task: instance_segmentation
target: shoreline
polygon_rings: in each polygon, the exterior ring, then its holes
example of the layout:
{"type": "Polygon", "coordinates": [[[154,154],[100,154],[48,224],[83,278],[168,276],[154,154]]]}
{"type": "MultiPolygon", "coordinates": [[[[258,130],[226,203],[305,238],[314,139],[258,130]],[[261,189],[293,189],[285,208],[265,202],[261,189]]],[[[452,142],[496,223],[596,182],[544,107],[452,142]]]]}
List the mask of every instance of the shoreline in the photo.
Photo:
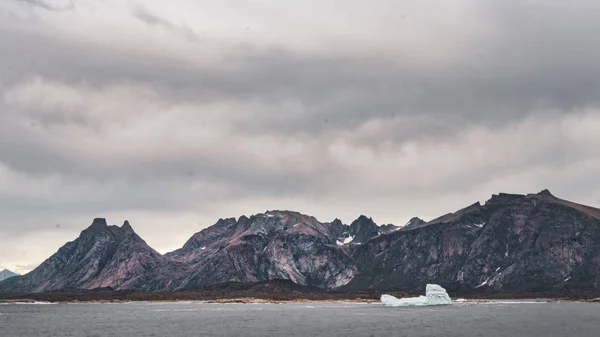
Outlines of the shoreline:
{"type": "MultiPolygon", "coordinates": [[[[274,304],[297,303],[350,303],[373,304],[381,303],[380,299],[368,298],[320,298],[271,299],[256,297],[235,297],[212,299],[56,299],[44,300],[37,296],[24,297],[8,299],[0,298],[0,304],[97,304],[152,303],[191,303],[214,304],[274,304]]],[[[477,304],[513,302],[534,303],[576,302],[589,303],[600,303],[600,297],[596,298],[570,298],[526,297],[510,298],[506,297],[490,298],[472,298],[452,297],[452,304],[477,304]]]]}

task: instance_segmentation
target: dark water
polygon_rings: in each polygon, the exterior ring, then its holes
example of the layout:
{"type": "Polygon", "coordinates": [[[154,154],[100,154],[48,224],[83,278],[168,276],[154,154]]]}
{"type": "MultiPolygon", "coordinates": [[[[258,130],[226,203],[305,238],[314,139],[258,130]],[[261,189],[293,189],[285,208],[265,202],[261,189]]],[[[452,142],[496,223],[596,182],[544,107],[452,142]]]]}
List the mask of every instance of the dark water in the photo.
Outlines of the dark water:
{"type": "Polygon", "coordinates": [[[484,336],[488,337],[505,336],[515,337],[520,336],[600,336],[600,303],[523,303],[457,304],[441,307],[399,308],[385,308],[378,304],[338,303],[250,304],[164,303],[87,304],[0,304],[0,336],[334,336],[484,336]]]}

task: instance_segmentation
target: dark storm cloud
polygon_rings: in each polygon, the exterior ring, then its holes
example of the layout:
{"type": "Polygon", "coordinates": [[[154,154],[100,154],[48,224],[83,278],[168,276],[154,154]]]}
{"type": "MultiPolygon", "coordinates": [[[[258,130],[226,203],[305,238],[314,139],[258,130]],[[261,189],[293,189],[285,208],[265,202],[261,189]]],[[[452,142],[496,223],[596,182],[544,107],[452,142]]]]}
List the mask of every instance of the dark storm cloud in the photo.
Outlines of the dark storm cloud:
{"type": "MultiPolygon", "coordinates": [[[[136,81],[156,84],[165,95],[174,95],[171,99],[222,100],[258,100],[274,106],[290,100],[301,102],[303,113],[290,117],[265,110],[265,116],[244,125],[247,131],[265,132],[265,128],[273,132],[292,133],[321,133],[330,130],[356,127],[370,119],[377,118],[404,123],[403,117],[407,116],[419,123],[415,129],[424,129],[435,135],[457,125],[461,128],[469,123],[502,123],[521,118],[534,109],[555,108],[567,112],[583,105],[598,105],[600,68],[594,60],[600,56],[598,34],[587,37],[586,47],[579,46],[577,25],[593,25],[587,21],[573,24],[576,28],[561,28],[569,32],[562,32],[548,19],[537,23],[548,33],[536,36],[536,41],[527,32],[526,23],[518,21],[500,38],[484,41],[444,67],[415,65],[398,61],[395,56],[354,57],[333,51],[327,56],[300,56],[284,49],[267,50],[245,47],[224,47],[216,43],[208,44],[206,48],[225,48],[224,69],[200,69],[175,59],[147,55],[117,54],[91,46],[70,46],[58,41],[36,41],[39,36],[21,36],[19,40],[31,38],[31,43],[12,44],[16,48],[4,48],[14,55],[33,55],[28,59],[13,57],[21,68],[33,73],[75,81],[84,79],[97,83],[136,81]],[[552,43],[554,50],[546,49],[552,43]]],[[[149,23],[173,27],[170,23],[142,11],[136,14],[149,23]]],[[[11,42],[8,37],[3,39],[5,45],[11,42]]],[[[424,133],[415,131],[410,137],[424,133]]]]}
{"type": "MultiPolygon", "coordinates": [[[[359,2],[350,2],[347,9],[365,20],[337,27],[339,35],[327,35],[329,26],[316,26],[317,35],[293,36],[293,20],[281,26],[274,15],[264,26],[246,30],[237,10],[223,22],[204,17],[194,20],[193,10],[169,13],[150,1],[139,8],[112,2],[85,13],[86,3],[69,12],[39,14],[39,18],[0,16],[0,237],[32,237],[34,232],[60,228],[73,234],[98,214],[135,214],[149,222],[134,227],[144,230],[151,244],[165,240],[160,223],[186,212],[194,213],[193,228],[182,225],[180,242],[197,229],[197,224],[210,225],[218,217],[283,207],[310,213],[326,221],[340,216],[346,221],[365,212],[384,222],[404,222],[413,216],[435,217],[500,191],[527,193],[549,188],[559,196],[583,202],[600,199],[600,187],[594,178],[600,167],[598,151],[600,114],[600,7],[595,1],[571,6],[556,3],[529,5],[514,1],[464,2],[466,16],[448,26],[443,12],[439,21],[420,19],[436,11],[420,8],[409,10],[395,2],[382,2],[404,17],[381,26],[362,17],[359,2]]],[[[208,0],[194,9],[215,10],[208,0]]],[[[54,6],[53,2],[27,1],[31,4],[54,6]]],[[[31,261],[15,257],[15,263],[27,264],[31,261]]],[[[297,30],[310,32],[311,26],[300,26],[297,30]]],[[[332,22],[343,15],[331,12],[332,22]]],[[[295,16],[286,12],[282,20],[295,16]]]]}

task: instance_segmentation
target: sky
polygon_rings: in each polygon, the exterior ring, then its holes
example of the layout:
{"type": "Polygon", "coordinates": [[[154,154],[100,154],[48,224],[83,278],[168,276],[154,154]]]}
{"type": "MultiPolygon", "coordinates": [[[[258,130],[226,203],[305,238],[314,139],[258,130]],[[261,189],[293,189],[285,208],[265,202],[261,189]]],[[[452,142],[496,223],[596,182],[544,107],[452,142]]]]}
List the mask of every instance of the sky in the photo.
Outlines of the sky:
{"type": "Polygon", "coordinates": [[[404,224],[415,215],[427,220],[491,197],[495,192],[536,193],[547,188],[558,197],[593,206],[600,205],[600,2],[594,0],[460,0],[318,0],[2,0],[0,4],[0,266],[22,273],[33,269],[100,216],[119,226],[127,219],[148,244],[163,253],[180,247],[192,234],[222,219],[277,209],[297,210],[325,222],[338,218],[347,223],[364,213],[380,224],[404,224]]]}

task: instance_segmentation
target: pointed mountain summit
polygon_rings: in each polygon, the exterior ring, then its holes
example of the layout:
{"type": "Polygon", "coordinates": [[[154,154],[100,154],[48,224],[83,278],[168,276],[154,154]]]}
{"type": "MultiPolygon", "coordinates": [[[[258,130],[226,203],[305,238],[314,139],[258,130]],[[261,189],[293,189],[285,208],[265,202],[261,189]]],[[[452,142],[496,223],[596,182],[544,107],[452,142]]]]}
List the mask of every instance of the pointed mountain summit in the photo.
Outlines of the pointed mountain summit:
{"type": "Polygon", "coordinates": [[[40,292],[63,289],[90,289],[104,287],[109,287],[115,289],[132,289],[149,290],[157,288],[168,288],[168,283],[160,274],[162,268],[167,272],[173,272],[170,262],[150,247],[136,234],[128,223],[121,227],[107,225],[106,219],[96,218],[89,227],[82,231],[79,237],[61,247],[57,252],[28,274],[12,278],[7,282],[1,282],[0,291],[40,292]]]}
{"type": "Polygon", "coordinates": [[[418,227],[423,225],[427,222],[418,217],[413,217],[401,228],[404,229],[409,229],[418,227]]]}
{"type": "Polygon", "coordinates": [[[366,217],[365,215],[361,215],[354,221],[350,224],[349,231],[349,235],[353,238],[352,242],[356,244],[361,244],[378,235],[380,230],[378,225],[370,218],[366,217]]]}
{"type": "Polygon", "coordinates": [[[129,222],[130,221],[125,220],[123,226],[122,224],[121,229],[126,233],[135,233],[135,232],[131,226],[129,222]]]}

